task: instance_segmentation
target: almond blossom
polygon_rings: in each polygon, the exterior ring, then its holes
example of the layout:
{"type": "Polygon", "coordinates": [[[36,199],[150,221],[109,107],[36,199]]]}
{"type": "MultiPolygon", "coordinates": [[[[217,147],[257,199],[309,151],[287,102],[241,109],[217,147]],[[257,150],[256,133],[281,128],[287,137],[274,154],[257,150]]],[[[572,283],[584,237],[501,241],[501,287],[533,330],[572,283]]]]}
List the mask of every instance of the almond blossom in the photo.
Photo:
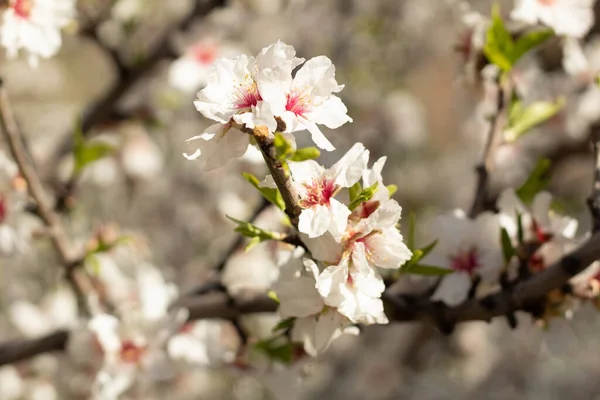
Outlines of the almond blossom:
{"type": "Polygon", "coordinates": [[[517,215],[520,215],[521,222],[523,230],[524,241],[535,241],[540,244],[545,243],[558,237],[563,237],[569,239],[574,239],[578,227],[578,223],[576,219],[558,214],[551,210],[552,197],[550,193],[544,191],[537,194],[528,208],[519,198],[514,190],[509,188],[502,192],[498,200],[499,216],[499,220],[502,227],[507,231],[509,235],[516,243],[518,232],[518,228],[517,215]]]}
{"type": "Polygon", "coordinates": [[[62,44],[61,29],[70,23],[75,15],[75,0],[10,0],[8,8],[4,11],[0,31],[0,43],[6,50],[9,58],[15,58],[22,49],[27,53],[30,66],[34,67],[38,65],[40,58],[50,58],[58,52],[62,44]]]}
{"type": "Polygon", "coordinates": [[[305,351],[312,356],[316,356],[327,350],[333,340],[344,333],[355,334],[356,330],[351,327],[348,319],[335,310],[326,306],[315,285],[319,270],[315,262],[307,258],[303,259],[297,258],[282,267],[280,277],[273,287],[276,292],[280,302],[278,313],[283,318],[295,317],[294,325],[291,332],[291,341],[303,343],[305,351]]]}
{"type": "Polygon", "coordinates": [[[474,277],[478,276],[483,284],[494,284],[498,279],[503,263],[502,253],[500,245],[500,228],[497,216],[488,212],[479,214],[475,220],[469,219],[462,210],[457,209],[450,213],[435,217],[427,227],[430,236],[438,239],[437,244],[429,254],[421,260],[422,264],[436,266],[449,269],[454,272],[443,277],[432,297],[435,300],[440,300],[451,306],[457,305],[465,301],[474,277]]]}
{"type": "Polygon", "coordinates": [[[592,27],[594,20],[593,7],[595,0],[516,0],[515,6],[510,15],[512,19],[518,21],[529,24],[536,24],[538,21],[553,29],[557,35],[571,36],[577,38],[582,38],[592,27]]]}
{"type": "Polygon", "coordinates": [[[346,206],[334,198],[341,188],[348,188],[355,184],[361,177],[368,160],[369,153],[361,143],[356,143],[343,157],[330,168],[326,169],[313,160],[309,160],[301,162],[290,162],[289,165],[294,185],[300,197],[300,204],[302,211],[299,217],[298,229],[312,238],[320,236],[329,231],[338,242],[345,232],[348,218],[351,212],[346,206]]]}
{"type": "MultiPolygon", "coordinates": [[[[412,253],[403,242],[402,236],[395,226],[400,218],[401,208],[396,201],[390,199],[380,205],[376,202],[369,208],[365,208],[352,214],[340,247],[327,250],[332,254],[341,254],[339,261],[325,269],[318,277],[316,287],[327,305],[334,307],[353,322],[368,324],[389,322],[383,311],[383,304],[380,298],[385,288],[382,278],[376,268],[397,269],[412,257],[412,253]]],[[[316,243],[306,242],[314,256],[318,257],[321,251],[313,252],[316,243]]]]}

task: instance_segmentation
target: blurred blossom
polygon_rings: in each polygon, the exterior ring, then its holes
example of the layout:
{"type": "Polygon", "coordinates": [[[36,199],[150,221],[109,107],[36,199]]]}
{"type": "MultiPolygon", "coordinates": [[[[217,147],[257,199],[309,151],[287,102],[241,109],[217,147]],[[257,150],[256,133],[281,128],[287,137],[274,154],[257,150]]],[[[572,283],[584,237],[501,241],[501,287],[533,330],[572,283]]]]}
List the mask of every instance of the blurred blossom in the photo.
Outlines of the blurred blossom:
{"type": "Polygon", "coordinates": [[[163,168],[164,162],[163,156],[160,148],[150,137],[146,131],[139,124],[131,123],[121,128],[124,139],[120,152],[122,166],[126,175],[134,179],[145,180],[155,179],[159,175],[163,168]]]}
{"type": "Polygon", "coordinates": [[[31,68],[37,66],[40,58],[49,58],[55,55],[62,45],[61,29],[68,25],[75,18],[75,0],[9,0],[9,7],[4,11],[0,31],[0,43],[6,50],[9,58],[15,58],[21,50],[25,51],[31,68]]]}
{"type": "Polygon", "coordinates": [[[589,66],[581,44],[577,39],[568,37],[563,40],[563,60],[562,58],[563,67],[567,73],[574,76],[578,76],[584,74],[589,71],[589,66]]]}
{"type": "Polygon", "coordinates": [[[35,338],[51,332],[58,329],[66,329],[75,326],[78,320],[78,315],[77,302],[71,290],[65,287],[61,287],[53,292],[49,293],[42,301],[39,307],[29,302],[21,300],[12,303],[9,308],[9,314],[11,322],[18,328],[21,333],[27,337],[35,338]]]}
{"type": "Polygon", "coordinates": [[[6,365],[1,367],[0,368],[0,387],[3,400],[21,400],[24,392],[24,383],[18,371],[14,366],[10,365],[6,365]]]}
{"type": "MultiPolygon", "coordinates": [[[[217,366],[223,363],[231,363],[235,359],[237,343],[227,343],[227,333],[225,329],[227,322],[216,320],[204,320],[187,323],[182,329],[169,340],[168,347],[168,354],[174,360],[180,360],[195,366],[217,366]]],[[[228,336],[236,336],[234,332],[228,336]]]]}
{"type": "Polygon", "coordinates": [[[221,57],[231,57],[240,53],[240,50],[229,44],[216,41],[215,40],[205,39],[189,47],[184,54],[172,63],[169,69],[168,79],[171,86],[185,93],[194,93],[207,84],[209,71],[215,60],[221,57]]]}
{"type": "Polygon", "coordinates": [[[450,213],[438,216],[431,221],[427,227],[428,237],[432,239],[437,239],[438,243],[434,248],[421,262],[426,265],[434,265],[454,271],[443,277],[431,299],[440,300],[451,306],[457,305],[466,300],[474,277],[479,276],[484,284],[493,284],[497,282],[503,262],[499,239],[500,235],[500,226],[497,216],[490,213],[480,213],[475,220],[469,219],[462,210],[457,209],[450,213]]]}
{"type": "Polygon", "coordinates": [[[512,19],[528,24],[536,24],[538,21],[553,29],[559,35],[563,35],[578,38],[582,38],[590,29],[594,21],[594,16],[592,8],[595,0],[516,0],[515,6],[510,15],[512,19]]]}

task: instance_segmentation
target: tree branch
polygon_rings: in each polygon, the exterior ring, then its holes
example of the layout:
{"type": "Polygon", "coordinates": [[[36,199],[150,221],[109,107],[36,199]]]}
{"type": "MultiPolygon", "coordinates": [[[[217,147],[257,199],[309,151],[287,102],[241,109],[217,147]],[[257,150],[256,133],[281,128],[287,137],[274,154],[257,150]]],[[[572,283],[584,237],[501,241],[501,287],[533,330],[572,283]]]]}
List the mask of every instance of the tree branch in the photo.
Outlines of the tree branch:
{"type": "Polygon", "coordinates": [[[86,299],[84,286],[90,287],[84,283],[85,277],[77,271],[75,267],[80,264],[80,259],[75,257],[59,217],[49,204],[40,179],[37,173],[29,161],[31,158],[24,145],[23,136],[19,129],[11,107],[7,93],[2,81],[0,79],[0,125],[11,154],[17,165],[20,173],[27,184],[27,188],[30,195],[37,205],[37,212],[48,229],[52,244],[58,254],[64,269],[66,278],[76,295],[80,306],[80,310],[89,315],[90,313],[86,299]]]}
{"type": "Polygon", "coordinates": [[[512,94],[508,78],[503,82],[498,84],[498,89],[496,101],[496,108],[494,114],[490,118],[489,133],[488,133],[481,163],[476,166],[477,180],[474,199],[468,215],[473,218],[483,211],[489,208],[490,201],[489,196],[489,189],[488,185],[489,177],[493,167],[495,151],[499,145],[503,143],[503,131],[506,124],[506,109],[510,102],[510,98],[512,94]]]}
{"type": "Polygon", "coordinates": [[[596,232],[600,231],[600,129],[593,127],[590,139],[593,148],[594,160],[594,175],[592,192],[588,200],[588,207],[589,207],[592,219],[592,231],[596,232]]]}

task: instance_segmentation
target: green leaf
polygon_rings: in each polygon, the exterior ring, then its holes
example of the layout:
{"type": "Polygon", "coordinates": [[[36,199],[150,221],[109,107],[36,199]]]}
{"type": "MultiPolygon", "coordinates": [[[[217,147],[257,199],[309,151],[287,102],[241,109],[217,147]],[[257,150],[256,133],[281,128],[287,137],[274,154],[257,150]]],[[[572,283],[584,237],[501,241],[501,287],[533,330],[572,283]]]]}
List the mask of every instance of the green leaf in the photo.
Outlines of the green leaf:
{"type": "Polygon", "coordinates": [[[276,151],[276,156],[278,160],[283,160],[287,158],[293,152],[291,144],[288,141],[281,133],[276,133],[273,143],[276,151]]]}
{"type": "Polygon", "coordinates": [[[549,159],[543,158],[538,161],[538,162],[525,182],[516,191],[517,196],[527,205],[531,204],[536,194],[545,189],[549,183],[550,177],[548,173],[551,163],[549,159]]]}
{"type": "Polygon", "coordinates": [[[386,188],[388,189],[388,193],[390,197],[397,192],[398,188],[397,185],[393,184],[389,184],[391,185],[387,185],[386,188]]]}
{"type": "Polygon", "coordinates": [[[272,360],[281,362],[287,364],[291,363],[293,361],[294,351],[294,347],[291,343],[287,342],[281,343],[283,339],[280,337],[276,337],[270,339],[262,340],[256,343],[255,346],[256,349],[266,354],[272,360]]]}
{"type": "Polygon", "coordinates": [[[414,264],[407,267],[404,272],[412,274],[428,276],[441,276],[450,274],[454,272],[453,270],[445,268],[435,266],[416,264],[414,264]]]}
{"type": "Polygon", "coordinates": [[[87,166],[93,162],[101,159],[115,152],[116,148],[108,143],[95,142],[97,143],[81,143],[75,147],[74,152],[75,161],[74,170],[74,175],[79,175],[83,170],[87,166]]]}
{"type": "Polygon", "coordinates": [[[511,108],[508,127],[504,133],[505,140],[509,142],[513,142],[526,133],[534,127],[545,122],[557,114],[565,105],[565,98],[560,98],[554,102],[540,101],[524,107],[517,102],[518,108],[516,111],[511,108]]]}
{"type": "Polygon", "coordinates": [[[510,34],[506,28],[500,16],[498,4],[495,4],[492,10],[492,23],[488,29],[486,36],[486,42],[483,51],[488,60],[498,66],[504,72],[510,71],[513,65],[512,60],[512,55],[514,51],[515,44],[510,34]]]}
{"type": "Polygon", "coordinates": [[[501,241],[505,264],[507,265],[515,254],[515,250],[513,246],[509,235],[505,228],[501,228],[501,241]]]}
{"type": "Polygon", "coordinates": [[[521,213],[517,211],[516,213],[517,229],[517,236],[518,244],[520,245],[524,244],[524,233],[522,221],[522,217],[521,213]]]}
{"type": "Polygon", "coordinates": [[[413,254],[411,258],[406,264],[406,266],[408,266],[416,264],[433,250],[437,244],[439,240],[434,240],[433,242],[423,248],[415,250],[413,250],[413,254]]]}
{"type": "Polygon", "coordinates": [[[285,319],[284,319],[279,322],[275,326],[272,330],[273,333],[283,330],[286,330],[292,327],[293,327],[296,317],[290,317],[285,319]]]}
{"type": "Polygon", "coordinates": [[[277,188],[264,188],[259,186],[260,182],[255,176],[249,173],[242,173],[243,177],[259,191],[264,198],[282,210],[286,209],[285,208],[285,203],[281,194],[277,188]]]}
{"type": "Polygon", "coordinates": [[[362,190],[358,196],[352,201],[350,203],[348,207],[351,210],[353,210],[363,203],[370,200],[373,196],[377,190],[378,182],[376,182],[376,183],[362,190]]]}
{"type": "Polygon", "coordinates": [[[362,186],[360,182],[356,182],[354,185],[349,188],[349,193],[350,203],[351,203],[356,200],[362,191],[362,186]]]}
{"type": "MultiPolygon", "coordinates": [[[[416,218],[415,214],[412,210],[409,214],[408,228],[407,241],[406,243],[408,248],[412,251],[415,249],[415,236],[416,218]]],[[[413,256],[414,258],[414,253],[413,256]]]]}
{"type": "Polygon", "coordinates": [[[280,302],[280,301],[275,291],[274,290],[270,290],[267,292],[267,296],[272,300],[279,304],[280,302]]]}
{"type": "Polygon", "coordinates": [[[528,33],[520,37],[516,42],[513,50],[511,54],[511,60],[513,65],[525,54],[529,51],[542,44],[548,39],[554,35],[554,32],[550,29],[546,29],[542,30],[539,30],[528,33]]]}
{"type": "Polygon", "coordinates": [[[267,231],[260,228],[256,226],[251,223],[238,220],[229,216],[227,216],[230,220],[237,224],[235,231],[247,237],[252,238],[251,245],[248,247],[251,247],[263,241],[272,240],[282,240],[285,236],[284,234],[273,232],[267,231]]]}
{"type": "Polygon", "coordinates": [[[315,147],[307,147],[299,149],[292,154],[289,158],[290,161],[298,162],[315,159],[320,156],[320,151],[315,147]]]}

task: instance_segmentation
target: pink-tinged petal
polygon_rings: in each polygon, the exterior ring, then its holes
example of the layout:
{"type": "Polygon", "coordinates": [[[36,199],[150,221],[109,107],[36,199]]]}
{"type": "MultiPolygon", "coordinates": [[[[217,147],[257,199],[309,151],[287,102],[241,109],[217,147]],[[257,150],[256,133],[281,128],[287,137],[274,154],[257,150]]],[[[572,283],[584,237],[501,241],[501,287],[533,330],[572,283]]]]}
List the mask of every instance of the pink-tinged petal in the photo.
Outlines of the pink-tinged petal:
{"type": "Polygon", "coordinates": [[[312,182],[315,179],[322,177],[325,173],[325,169],[319,164],[313,160],[307,160],[300,162],[290,162],[289,165],[291,175],[295,183],[301,185],[312,182]]]}
{"type": "Polygon", "coordinates": [[[372,262],[379,267],[389,269],[396,269],[408,261],[412,257],[412,253],[404,243],[403,238],[396,228],[392,227],[382,231],[382,233],[369,236],[365,239],[365,243],[371,255],[372,262]]]}
{"type": "Polygon", "coordinates": [[[356,143],[345,155],[329,169],[330,174],[335,177],[335,184],[342,187],[350,187],[360,180],[367,166],[369,156],[369,152],[362,143],[356,143]]]}
{"type": "Polygon", "coordinates": [[[244,125],[249,129],[253,129],[258,126],[266,126],[269,132],[275,132],[277,128],[277,123],[270,106],[267,102],[260,101],[256,106],[252,106],[250,112],[234,115],[233,118],[237,123],[244,125]]]}
{"type": "Polygon", "coordinates": [[[467,298],[468,292],[470,289],[472,281],[468,274],[459,272],[457,273],[449,274],[444,277],[432,297],[432,300],[441,301],[450,306],[455,306],[464,302],[467,298]]]}

